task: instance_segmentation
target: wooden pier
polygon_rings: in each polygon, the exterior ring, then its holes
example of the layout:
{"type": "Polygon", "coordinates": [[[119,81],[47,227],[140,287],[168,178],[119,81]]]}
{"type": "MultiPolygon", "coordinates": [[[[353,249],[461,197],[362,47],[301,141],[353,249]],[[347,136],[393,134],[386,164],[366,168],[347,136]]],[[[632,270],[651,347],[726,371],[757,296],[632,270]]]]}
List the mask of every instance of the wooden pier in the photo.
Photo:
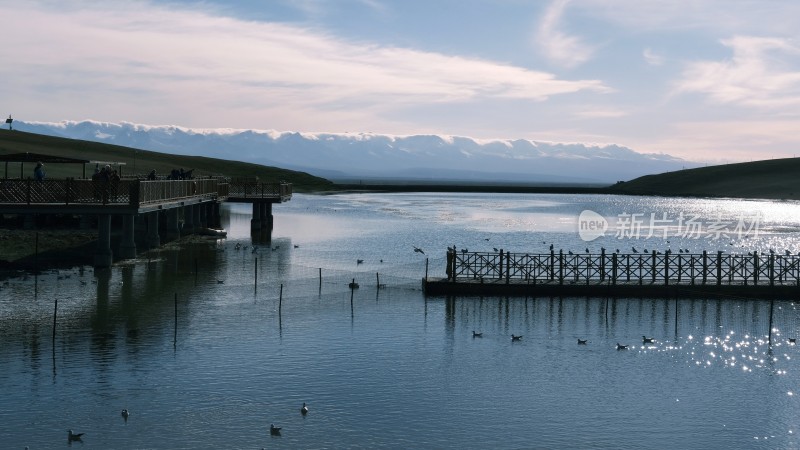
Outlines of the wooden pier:
{"type": "Polygon", "coordinates": [[[222,201],[253,203],[253,230],[272,230],[271,204],[291,200],[292,185],[286,182],[264,183],[257,180],[233,180],[223,177],[210,177],[175,180],[164,179],[148,180],[133,177],[107,181],[74,178],[37,180],[0,178],[0,214],[17,214],[25,217],[25,228],[33,228],[34,215],[71,214],[80,216],[87,224],[90,217],[97,218],[98,244],[94,257],[95,267],[109,267],[113,261],[110,237],[112,216],[121,216],[122,238],[117,255],[122,258],[134,258],[137,252],[134,234],[136,227],[147,229],[147,246],[153,248],[161,245],[163,232],[167,241],[208,228],[219,228],[219,209],[222,201]],[[159,219],[162,212],[166,215],[166,220],[159,219]]]}
{"type": "Polygon", "coordinates": [[[548,254],[513,253],[501,251],[493,253],[460,252],[450,249],[447,253],[447,277],[443,279],[426,279],[423,283],[425,292],[430,295],[503,295],[572,296],[679,297],[702,297],[725,296],[740,298],[767,298],[800,299],[800,256],[769,253],[730,254],[720,251],[716,252],[688,253],[661,252],[624,254],[602,252],[598,254],[568,254],[552,251],[548,254]]]}

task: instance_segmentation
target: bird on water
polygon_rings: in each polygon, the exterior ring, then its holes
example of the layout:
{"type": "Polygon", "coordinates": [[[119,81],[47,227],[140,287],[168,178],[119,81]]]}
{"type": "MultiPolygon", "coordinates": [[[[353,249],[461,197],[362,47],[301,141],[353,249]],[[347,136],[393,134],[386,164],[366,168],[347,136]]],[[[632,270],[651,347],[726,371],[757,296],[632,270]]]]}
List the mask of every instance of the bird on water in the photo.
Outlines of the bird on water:
{"type": "Polygon", "coordinates": [[[270,427],[270,434],[274,436],[280,436],[281,434],[281,428],[279,427],[275,427],[274,424],[271,424],[270,427]]]}
{"type": "Polygon", "coordinates": [[[628,345],[624,345],[617,343],[616,346],[617,350],[626,350],[628,347],[628,345]]]}
{"type": "Polygon", "coordinates": [[[653,343],[654,341],[654,339],[653,338],[649,338],[643,335],[642,338],[643,343],[653,343]]]}
{"type": "Polygon", "coordinates": [[[519,341],[521,340],[523,336],[521,335],[518,336],[513,334],[511,335],[512,341],[519,341]]]}
{"type": "Polygon", "coordinates": [[[587,344],[587,340],[586,339],[582,339],[578,338],[577,340],[577,344],[580,345],[585,345],[587,344]]]}
{"type": "Polygon", "coordinates": [[[424,255],[425,253],[421,248],[414,246],[413,245],[414,251],[415,252],[420,253],[424,255]]]}
{"type": "Polygon", "coordinates": [[[85,433],[74,433],[72,429],[68,430],[68,440],[69,442],[76,441],[81,441],[84,434],[85,433]]]}
{"type": "Polygon", "coordinates": [[[122,417],[127,421],[127,420],[129,416],[129,411],[126,409],[122,409],[121,414],[122,417]]]}
{"type": "Polygon", "coordinates": [[[480,332],[480,333],[473,330],[473,338],[478,338],[482,337],[482,332],[480,332]]]}
{"type": "Polygon", "coordinates": [[[300,410],[301,414],[305,416],[308,412],[308,408],[305,402],[304,402],[300,410]]]}

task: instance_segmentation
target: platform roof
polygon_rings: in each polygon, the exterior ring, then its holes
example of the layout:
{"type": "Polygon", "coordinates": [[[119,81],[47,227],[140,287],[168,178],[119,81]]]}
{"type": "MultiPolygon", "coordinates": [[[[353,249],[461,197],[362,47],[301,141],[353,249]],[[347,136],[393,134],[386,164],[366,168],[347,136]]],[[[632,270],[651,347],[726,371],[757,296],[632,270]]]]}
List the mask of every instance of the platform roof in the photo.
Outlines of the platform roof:
{"type": "Polygon", "coordinates": [[[49,163],[86,164],[90,162],[89,160],[85,160],[65,157],[26,152],[27,153],[4,154],[0,154],[0,162],[18,162],[25,163],[30,162],[37,163],[35,162],[49,163]]]}

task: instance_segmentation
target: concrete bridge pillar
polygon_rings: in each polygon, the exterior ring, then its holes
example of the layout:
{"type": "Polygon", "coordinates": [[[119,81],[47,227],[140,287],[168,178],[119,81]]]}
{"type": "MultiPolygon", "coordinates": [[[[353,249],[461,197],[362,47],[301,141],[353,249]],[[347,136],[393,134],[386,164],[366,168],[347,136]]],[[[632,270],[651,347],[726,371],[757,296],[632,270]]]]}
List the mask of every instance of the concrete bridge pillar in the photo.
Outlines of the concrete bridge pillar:
{"type": "Polygon", "coordinates": [[[201,228],[205,229],[208,228],[208,203],[202,203],[198,204],[199,212],[199,220],[201,228]]]}
{"type": "Polygon", "coordinates": [[[196,232],[202,227],[201,220],[201,205],[199,204],[194,204],[196,205],[192,205],[192,214],[194,226],[194,232],[196,232]]]}
{"type": "Polygon", "coordinates": [[[123,230],[122,231],[122,239],[120,243],[119,252],[121,258],[126,259],[131,259],[136,257],[135,230],[135,215],[131,214],[127,214],[122,217],[123,230]]]}
{"type": "Polygon", "coordinates": [[[180,230],[178,220],[178,208],[173,208],[166,211],[166,240],[174,240],[180,238],[180,230]]]}
{"type": "Polygon", "coordinates": [[[147,214],[147,244],[149,248],[155,248],[161,245],[159,233],[158,229],[159,221],[159,211],[154,211],[147,214]]]}
{"type": "Polygon", "coordinates": [[[273,229],[273,225],[272,204],[270,203],[263,203],[260,208],[261,212],[261,218],[262,228],[270,231],[273,229]]]}
{"type": "Polygon", "coordinates": [[[185,205],[183,208],[184,217],[183,234],[192,234],[195,230],[194,214],[193,209],[196,205],[185,205]]]}
{"type": "Polygon", "coordinates": [[[97,246],[94,257],[94,267],[99,268],[107,268],[111,266],[113,262],[113,256],[111,248],[111,241],[110,237],[111,233],[111,214],[100,214],[97,216],[98,224],[98,237],[97,246]]]}
{"type": "Polygon", "coordinates": [[[262,205],[257,202],[253,202],[252,207],[251,230],[260,230],[262,227],[262,221],[261,223],[262,214],[261,216],[262,205]]]}
{"type": "Polygon", "coordinates": [[[210,204],[209,213],[209,226],[215,228],[221,228],[220,202],[214,202],[210,204]]]}

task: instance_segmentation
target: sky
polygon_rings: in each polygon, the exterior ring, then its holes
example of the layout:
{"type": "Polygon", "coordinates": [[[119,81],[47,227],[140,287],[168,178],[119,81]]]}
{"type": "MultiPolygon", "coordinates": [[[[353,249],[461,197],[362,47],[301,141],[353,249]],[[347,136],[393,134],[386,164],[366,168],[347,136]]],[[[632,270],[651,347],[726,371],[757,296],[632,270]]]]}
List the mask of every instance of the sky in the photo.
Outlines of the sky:
{"type": "Polygon", "coordinates": [[[641,153],[665,153],[692,161],[718,163],[796,156],[800,149],[800,3],[794,0],[149,0],[0,0],[0,113],[25,121],[91,120],[189,127],[344,133],[364,132],[399,135],[436,134],[488,139],[516,139],[622,145],[641,153]]]}

